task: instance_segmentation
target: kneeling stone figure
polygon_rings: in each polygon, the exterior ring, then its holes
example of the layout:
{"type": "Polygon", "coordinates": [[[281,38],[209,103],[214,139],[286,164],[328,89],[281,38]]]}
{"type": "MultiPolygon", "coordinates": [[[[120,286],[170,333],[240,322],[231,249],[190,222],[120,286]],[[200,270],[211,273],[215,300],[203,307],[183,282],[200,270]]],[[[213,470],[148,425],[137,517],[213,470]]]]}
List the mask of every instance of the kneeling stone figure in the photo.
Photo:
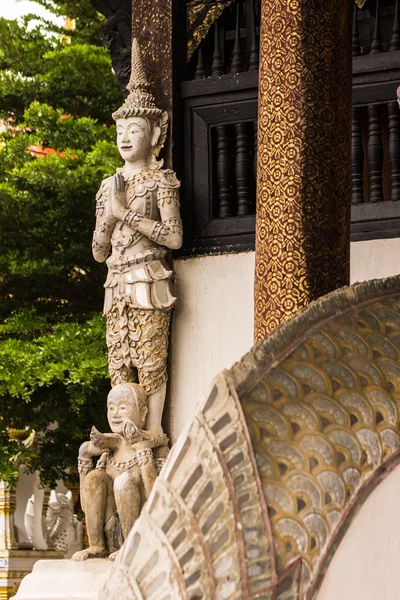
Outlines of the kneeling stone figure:
{"type": "Polygon", "coordinates": [[[89,547],[72,555],[72,560],[83,560],[109,556],[113,559],[139,515],[142,507],[151,490],[157,474],[152,452],[153,448],[167,443],[166,435],[144,430],[147,413],[147,397],[141,385],[132,383],[116,385],[107,396],[107,416],[112,433],[103,434],[92,428],[90,440],[82,444],[79,454],[78,465],[80,476],[81,503],[85,516],[89,543],[89,547]],[[94,469],[92,459],[96,456],[100,457],[94,469]]]}

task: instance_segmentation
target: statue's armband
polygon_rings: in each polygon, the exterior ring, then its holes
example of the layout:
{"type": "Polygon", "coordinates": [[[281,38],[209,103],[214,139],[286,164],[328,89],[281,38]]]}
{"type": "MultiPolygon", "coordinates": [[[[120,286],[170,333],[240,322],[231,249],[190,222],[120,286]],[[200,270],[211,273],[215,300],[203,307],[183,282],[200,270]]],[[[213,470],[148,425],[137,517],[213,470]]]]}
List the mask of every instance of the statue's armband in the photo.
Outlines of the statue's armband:
{"type": "Polygon", "coordinates": [[[96,196],[96,227],[93,236],[92,247],[93,255],[96,261],[103,262],[108,257],[111,247],[111,237],[115,224],[110,222],[107,218],[107,213],[106,204],[108,200],[107,196],[108,192],[108,186],[103,181],[96,196]]]}
{"type": "Polygon", "coordinates": [[[179,209],[180,205],[179,194],[179,190],[175,188],[159,188],[157,192],[157,205],[160,210],[166,207],[171,207],[175,206],[179,209]]]}

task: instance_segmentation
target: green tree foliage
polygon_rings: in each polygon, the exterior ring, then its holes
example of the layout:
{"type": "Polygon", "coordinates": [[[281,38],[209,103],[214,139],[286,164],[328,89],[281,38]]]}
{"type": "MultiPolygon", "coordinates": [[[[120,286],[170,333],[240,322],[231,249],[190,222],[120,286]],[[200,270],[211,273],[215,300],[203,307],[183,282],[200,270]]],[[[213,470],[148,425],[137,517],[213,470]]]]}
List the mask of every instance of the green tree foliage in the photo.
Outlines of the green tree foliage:
{"type": "Polygon", "coordinates": [[[120,160],[114,143],[115,129],[110,114],[124,101],[112,72],[108,52],[100,43],[100,16],[91,8],[88,0],[34,0],[55,14],[64,17],[67,29],[30,15],[21,21],[0,19],[0,119],[3,125],[0,135],[0,478],[16,483],[16,475],[11,458],[20,452],[27,469],[40,471],[43,483],[52,483],[76,462],[77,450],[82,440],[87,439],[91,425],[105,426],[105,400],[108,388],[104,322],[100,313],[103,299],[104,265],[97,265],[91,255],[91,239],[94,222],[95,195],[101,180],[114,171],[120,160]],[[40,443],[35,452],[8,438],[9,427],[35,429],[40,443]]]}

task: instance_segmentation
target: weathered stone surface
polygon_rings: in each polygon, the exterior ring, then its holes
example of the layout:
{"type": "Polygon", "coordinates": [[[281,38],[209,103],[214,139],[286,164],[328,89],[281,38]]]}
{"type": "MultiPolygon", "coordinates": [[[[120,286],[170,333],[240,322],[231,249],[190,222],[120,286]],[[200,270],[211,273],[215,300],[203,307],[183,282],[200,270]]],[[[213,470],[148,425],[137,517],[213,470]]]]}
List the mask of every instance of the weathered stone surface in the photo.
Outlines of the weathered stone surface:
{"type": "Polygon", "coordinates": [[[24,578],[14,600],[97,600],[100,588],[109,575],[112,563],[106,559],[94,559],[86,562],[77,562],[69,560],[41,560],[35,564],[32,573],[24,578]]]}
{"type": "Polygon", "coordinates": [[[104,313],[107,319],[107,338],[109,369],[112,385],[139,381],[147,394],[149,410],[146,428],[160,430],[166,391],[168,340],[170,316],[176,300],[172,289],[173,272],[166,260],[168,249],[178,249],[182,243],[182,227],[179,204],[179,183],[173,171],[162,169],[163,161],[157,159],[166,139],[168,120],[167,113],[156,106],[143,65],[138,42],[134,39],[132,45],[132,69],[126,102],[113,114],[117,127],[117,145],[125,165],[117,173],[102,182],[96,200],[96,224],[93,239],[93,256],[97,262],[107,262],[108,274],[105,284],[104,313]]]}
{"type": "Polygon", "coordinates": [[[107,408],[108,420],[112,433],[103,434],[93,427],[89,441],[83,443],[80,449],[78,461],[78,468],[80,476],[81,504],[85,513],[89,547],[75,553],[71,558],[77,561],[108,556],[118,551],[139,515],[143,505],[150,493],[157,474],[152,448],[162,445],[166,446],[168,439],[165,435],[155,434],[144,429],[147,412],[147,398],[140,384],[126,383],[115,386],[108,395],[107,408]],[[92,458],[96,456],[100,457],[94,470],[92,458]]]}
{"type": "Polygon", "coordinates": [[[166,139],[168,115],[156,106],[144,68],[137,39],[132,44],[132,66],[126,101],[113,115],[117,125],[117,145],[125,164],[115,175],[103,181],[96,199],[96,224],[93,240],[93,257],[100,262],[107,261],[108,275],[105,284],[104,313],[107,319],[107,339],[109,371],[113,388],[108,397],[108,416],[112,434],[101,434],[93,429],[90,441],[81,446],[79,460],[81,499],[87,526],[90,547],[74,554],[73,560],[114,555],[134,524],[151,490],[157,474],[165,462],[168,451],[168,439],[163,433],[161,424],[166,391],[168,342],[170,315],[176,301],[172,288],[173,273],[166,261],[167,249],[179,248],[182,242],[182,228],[179,209],[179,183],[173,171],[162,169],[163,162],[156,159],[166,139]],[[101,457],[94,470],[92,460],[95,455],[101,457]]]}

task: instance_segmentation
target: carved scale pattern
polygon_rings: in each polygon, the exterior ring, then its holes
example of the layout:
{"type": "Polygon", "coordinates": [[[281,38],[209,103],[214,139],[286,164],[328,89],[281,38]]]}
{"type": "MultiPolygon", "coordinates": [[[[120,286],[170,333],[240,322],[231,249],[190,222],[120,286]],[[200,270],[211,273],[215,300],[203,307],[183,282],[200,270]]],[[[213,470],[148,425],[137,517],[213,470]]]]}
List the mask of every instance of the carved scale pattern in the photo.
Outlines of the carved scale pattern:
{"type": "Polygon", "coordinates": [[[302,577],[306,589],[317,572],[335,528],[340,524],[345,510],[354,500],[365,480],[392,454],[399,450],[400,406],[400,300],[393,300],[385,304],[376,304],[320,330],[300,345],[275,369],[266,375],[242,402],[251,437],[271,521],[275,544],[278,573],[299,557],[303,558],[302,577]]]}
{"type": "Polygon", "coordinates": [[[345,288],[323,298],[279,328],[231,369],[217,377],[209,395],[175,445],[146,505],[115,564],[112,575],[101,596],[102,600],[190,600],[258,599],[269,600],[310,600],[315,597],[329,562],[355,513],[371,491],[400,461],[400,277],[345,288]]]}

